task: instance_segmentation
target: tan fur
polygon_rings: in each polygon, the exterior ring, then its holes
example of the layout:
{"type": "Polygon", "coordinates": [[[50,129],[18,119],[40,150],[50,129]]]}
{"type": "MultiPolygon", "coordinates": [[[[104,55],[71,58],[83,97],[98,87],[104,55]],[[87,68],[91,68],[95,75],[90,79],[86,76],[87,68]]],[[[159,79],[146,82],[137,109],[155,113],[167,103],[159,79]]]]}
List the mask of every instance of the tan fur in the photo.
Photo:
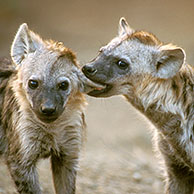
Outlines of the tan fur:
{"type": "Polygon", "coordinates": [[[84,74],[93,81],[104,84],[107,89],[90,91],[89,94],[96,97],[108,97],[114,95],[123,95],[132,105],[149,119],[155,127],[155,142],[164,160],[166,179],[166,194],[193,194],[194,188],[194,68],[185,63],[185,53],[183,49],[171,44],[164,44],[157,39],[153,34],[143,31],[135,31],[129,27],[125,19],[123,17],[120,21],[119,35],[104,47],[100,50],[100,54],[90,63],[83,67],[84,74]]]}
{"type": "Polygon", "coordinates": [[[0,153],[4,155],[7,164],[17,189],[20,194],[40,194],[41,191],[36,170],[36,163],[42,158],[50,157],[54,184],[56,194],[75,194],[76,175],[81,147],[84,140],[85,128],[84,110],[86,105],[86,101],[84,96],[81,92],[93,87],[91,83],[81,72],[77,63],[73,52],[62,44],[51,40],[47,41],[42,40],[39,36],[29,30],[25,23],[19,29],[13,42],[11,52],[13,63],[7,63],[3,61],[0,66],[0,77],[1,87],[0,102],[2,102],[1,110],[0,131],[0,153]]]}
{"type": "Polygon", "coordinates": [[[161,43],[153,34],[142,31],[138,31],[134,33],[133,33],[127,37],[130,39],[136,39],[142,43],[143,44],[152,46],[155,45],[153,46],[158,45],[162,44],[161,43]]]}

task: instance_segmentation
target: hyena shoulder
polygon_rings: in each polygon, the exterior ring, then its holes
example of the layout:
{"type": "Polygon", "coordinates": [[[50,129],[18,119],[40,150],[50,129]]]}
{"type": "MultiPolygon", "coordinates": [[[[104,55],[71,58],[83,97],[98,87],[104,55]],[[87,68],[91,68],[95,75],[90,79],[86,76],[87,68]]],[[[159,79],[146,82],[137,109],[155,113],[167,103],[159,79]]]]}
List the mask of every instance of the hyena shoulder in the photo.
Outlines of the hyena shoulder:
{"type": "Polygon", "coordinates": [[[2,126],[2,112],[4,100],[4,97],[6,92],[6,88],[10,78],[16,73],[14,64],[12,63],[11,59],[5,58],[6,57],[1,57],[0,60],[0,143],[0,154],[1,156],[4,152],[5,154],[6,147],[6,143],[7,145],[5,138],[5,130],[2,126]]]}

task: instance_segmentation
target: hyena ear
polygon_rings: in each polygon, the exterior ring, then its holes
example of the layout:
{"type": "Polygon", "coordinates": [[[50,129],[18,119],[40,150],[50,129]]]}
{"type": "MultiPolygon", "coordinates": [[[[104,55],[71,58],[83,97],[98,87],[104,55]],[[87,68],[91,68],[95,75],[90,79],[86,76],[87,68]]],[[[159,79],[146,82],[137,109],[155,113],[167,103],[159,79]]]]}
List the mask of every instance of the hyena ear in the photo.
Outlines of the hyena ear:
{"type": "Polygon", "coordinates": [[[166,79],[174,76],[180,69],[184,63],[185,61],[186,56],[185,52],[182,48],[173,46],[171,45],[163,45],[165,46],[161,46],[160,49],[159,55],[157,61],[155,65],[156,72],[156,76],[162,78],[166,79]]]}
{"type": "Polygon", "coordinates": [[[129,35],[133,33],[134,31],[129,25],[124,17],[122,17],[121,19],[120,17],[119,26],[119,31],[118,29],[119,36],[124,36],[122,35],[128,34],[129,35]]]}
{"type": "Polygon", "coordinates": [[[36,49],[39,48],[42,42],[41,38],[37,35],[28,29],[28,27],[26,23],[23,23],[19,28],[17,32],[11,47],[11,56],[13,61],[16,65],[20,65],[23,59],[30,53],[35,52],[36,49]]]}

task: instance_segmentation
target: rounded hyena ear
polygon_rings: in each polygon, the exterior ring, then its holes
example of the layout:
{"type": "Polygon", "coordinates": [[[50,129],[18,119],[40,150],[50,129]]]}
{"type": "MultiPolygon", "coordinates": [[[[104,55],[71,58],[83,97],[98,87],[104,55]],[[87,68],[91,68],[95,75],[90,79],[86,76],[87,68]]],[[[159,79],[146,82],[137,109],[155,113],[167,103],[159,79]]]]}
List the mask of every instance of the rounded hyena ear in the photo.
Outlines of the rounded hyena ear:
{"type": "Polygon", "coordinates": [[[162,78],[166,79],[174,76],[180,69],[184,63],[186,58],[186,56],[185,52],[182,48],[174,46],[175,45],[164,45],[159,48],[159,52],[156,63],[155,64],[155,70],[156,76],[162,78]]]}
{"type": "Polygon", "coordinates": [[[119,31],[118,29],[119,36],[122,36],[126,34],[129,35],[133,33],[134,31],[129,25],[124,17],[122,17],[121,19],[120,17],[119,26],[119,31]]]}

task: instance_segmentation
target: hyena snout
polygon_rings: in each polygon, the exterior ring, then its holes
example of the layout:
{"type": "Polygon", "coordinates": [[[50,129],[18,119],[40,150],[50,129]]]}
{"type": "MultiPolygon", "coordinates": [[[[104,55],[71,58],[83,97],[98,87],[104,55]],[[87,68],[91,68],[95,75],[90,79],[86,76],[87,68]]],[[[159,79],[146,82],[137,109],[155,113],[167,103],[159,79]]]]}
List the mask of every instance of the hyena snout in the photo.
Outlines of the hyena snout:
{"type": "Polygon", "coordinates": [[[89,77],[94,76],[97,72],[97,68],[96,70],[93,66],[89,65],[85,65],[82,69],[83,73],[87,76],[89,77]]]}
{"type": "Polygon", "coordinates": [[[101,68],[101,66],[98,66],[98,63],[90,63],[84,66],[83,65],[82,71],[86,77],[95,83],[96,83],[100,84],[104,86],[103,88],[94,88],[94,90],[87,93],[88,95],[98,97],[107,97],[109,92],[111,91],[113,86],[109,82],[109,77],[107,76],[106,69],[101,68]]]}
{"type": "Polygon", "coordinates": [[[41,111],[43,115],[47,116],[51,116],[55,115],[56,111],[56,106],[54,104],[50,103],[45,103],[41,105],[40,110],[41,111]]]}
{"type": "Polygon", "coordinates": [[[49,101],[42,103],[39,108],[38,114],[37,115],[40,120],[44,122],[49,123],[54,121],[58,118],[59,114],[57,108],[57,106],[53,103],[49,101]]]}
{"type": "Polygon", "coordinates": [[[93,61],[92,63],[89,63],[82,67],[82,71],[87,78],[96,83],[99,83],[104,85],[108,80],[107,81],[107,76],[105,75],[105,71],[101,68],[99,68],[98,63],[96,65],[93,61]]]}
{"type": "Polygon", "coordinates": [[[45,99],[45,100],[43,99],[41,103],[35,107],[38,107],[34,110],[36,114],[36,115],[42,122],[49,123],[55,121],[62,113],[64,109],[62,105],[59,101],[58,99],[58,101],[49,99],[45,99]]]}

